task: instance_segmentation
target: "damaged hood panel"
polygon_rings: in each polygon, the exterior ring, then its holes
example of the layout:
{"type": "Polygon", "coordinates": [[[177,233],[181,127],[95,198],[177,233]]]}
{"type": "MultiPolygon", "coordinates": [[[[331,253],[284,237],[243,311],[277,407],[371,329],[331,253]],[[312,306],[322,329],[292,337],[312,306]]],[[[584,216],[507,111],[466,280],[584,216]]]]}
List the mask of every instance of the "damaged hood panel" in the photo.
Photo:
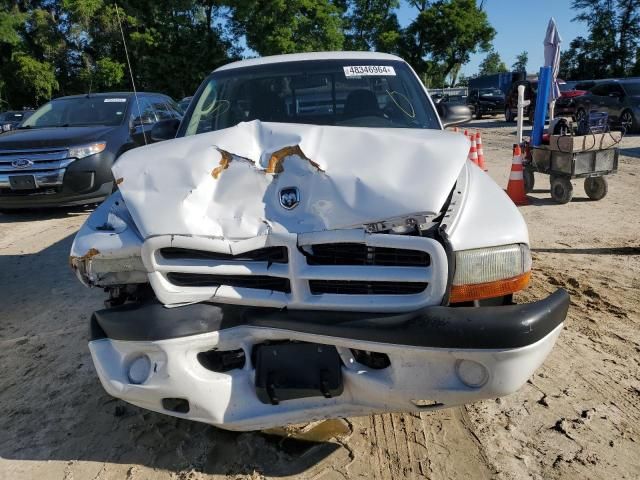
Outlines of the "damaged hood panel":
{"type": "Polygon", "coordinates": [[[360,128],[253,122],[214,132],[186,137],[137,149],[123,155],[113,167],[114,175],[131,214],[143,238],[166,234],[220,237],[230,240],[248,238],[273,232],[301,233],[354,227],[405,215],[437,213],[445,202],[467,157],[468,142],[462,135],[436,130],[360,128]]]}

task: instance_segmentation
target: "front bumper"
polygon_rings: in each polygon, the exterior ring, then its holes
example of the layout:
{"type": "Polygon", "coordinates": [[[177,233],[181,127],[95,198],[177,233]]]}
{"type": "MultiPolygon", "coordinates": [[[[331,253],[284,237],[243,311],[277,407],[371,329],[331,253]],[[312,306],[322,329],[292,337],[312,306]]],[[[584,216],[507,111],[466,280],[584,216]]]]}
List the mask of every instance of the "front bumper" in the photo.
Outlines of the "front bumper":
{"type": "Polygon", "coordinates": [[[65,159],[59,162],[59,168],[44,170],[41,164],[36,163],[32,169],[23,171],[17,170],[0,172],[0,209],[14,209],[52,207],[63,207],[101,202],[113,192],[114,181],[110,168],[114,161],[115,155],[107,151],[80,159],[65,159]],[[10,177],[18,175],[33,175],[36,190],[11,190],[10,177]]]}
{"type": "Polygon", "coordinates": [[[496,104],[486,105],[480,104],[478,108],[479,108],[479,110],[482,114],[493,115],[500,114],[504,113],[505,108],[505,104],[496,104]]]}
{"type": "Polygon", "coordinates": [[[430,307],[404,314],[383,314],[340,312],[298,311],[202,303],[168,309],[159,304],[131,305],[98,311],[92,316],[90,350],[101,382],[109,394],[144,408],[233,430],[254,430],[333,417],[355,416],[392,411],[416,411],[453,406],[512,393],[521,387],[550,352],[560,332],[568,310],[569,298],[566,292],[560,290],[545,299],[531,304],[492,307],[430,307]],[[262,404],[256,393],[252,350],[257,345],[277,341],[296,341],[335,346],[342,362],[343,393],[332,398],[312,397],[283,401],[278,405],[262,404]],[[198,360],[198,353],[214,350],[244,350],[246,361],[242,367],[220,373],[207,368],[198,360]],[[375,352],[388,355],[390,365],[379,370],[356,362],[352,350],[375,352]],[[149,376],[139,384],[131,383],[129,369],[135,360],[146,355],[150,362],[149,376]],[[482,373],[476,386],[463,382],[460,368],[464,361],[482,373]],[[163,400],[177,398],[188,401],[188,412],[177,412],[163,408],[163,400]]]}

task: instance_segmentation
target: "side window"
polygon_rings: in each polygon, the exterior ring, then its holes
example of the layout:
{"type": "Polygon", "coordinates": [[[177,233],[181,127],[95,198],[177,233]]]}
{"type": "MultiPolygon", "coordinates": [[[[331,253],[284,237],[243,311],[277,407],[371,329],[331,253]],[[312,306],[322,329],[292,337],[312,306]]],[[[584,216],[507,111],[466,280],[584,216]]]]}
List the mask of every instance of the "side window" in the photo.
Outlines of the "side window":
{"type": "Polygon", "coordinates": [[[624,91],[620,85],[618,84],[610,84],[609,90],[608,92],[609,94],[613,93],[617,94],[622,97],[623,95],[624,97],[624,91]]]}
{"type": "Polygon", "coordinates": [[[152,102],[152,106],[156,113],[158,121],[163,120],[175,118],[173,113],[165,103],[164,99],[157,97],[153,97],[152,102]]]}
{"type": "Polygon", "coordinates": [[[604,96],[608,95],[608,84],[599,84],[592,88],[591,91],[592,94],[598,96],[604,96]]]}
{"type": "Polygon", "coordinates": [[[146,97],[138,97],[138,101],[134,96],[131,100],[132,104],[131,116],[130,121],[132,126],[148,125],[156,122],[156,116],[151,103],[146,97]]]}

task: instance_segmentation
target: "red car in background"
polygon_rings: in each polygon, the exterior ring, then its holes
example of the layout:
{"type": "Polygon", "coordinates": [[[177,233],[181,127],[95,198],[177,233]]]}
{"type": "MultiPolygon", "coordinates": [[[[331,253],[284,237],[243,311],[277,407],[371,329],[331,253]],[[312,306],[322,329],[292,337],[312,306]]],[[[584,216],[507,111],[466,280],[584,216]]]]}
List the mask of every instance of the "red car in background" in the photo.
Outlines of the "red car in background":
{"type": "Polygon", "coordinates": [[[587,81],[569,82],[565,83],[566,87],[563,89],[561,85],[561,97],[557,100],[555,105],[554,116],[557,117],[561,116],[575,118],[576,112],[576,98],[585,95],[589,89],[596,85],[599,81],[593,80],[585,80],[587,81]]]}
{"type": "MultiPolygon", "coordinates": [[[[587,93],[587,91],[603,80],[596,80],[574,81],[566,82],[558,78],[561,93],[561,97],[556,100],[554,112],[554,116],[565,116],[575,118],[576,108],[575,99],[587,93]]],[[[525,90],[524,99],[532,101],[529,105],[524,107],[524,114],[531,123],[534,117],[538,80],[521,80],[513,83],[507,96],[505,108],[505,121],[510,122],[515,121],[517,114],[517,89],[519,85],[525,85],[525,90]]]]}

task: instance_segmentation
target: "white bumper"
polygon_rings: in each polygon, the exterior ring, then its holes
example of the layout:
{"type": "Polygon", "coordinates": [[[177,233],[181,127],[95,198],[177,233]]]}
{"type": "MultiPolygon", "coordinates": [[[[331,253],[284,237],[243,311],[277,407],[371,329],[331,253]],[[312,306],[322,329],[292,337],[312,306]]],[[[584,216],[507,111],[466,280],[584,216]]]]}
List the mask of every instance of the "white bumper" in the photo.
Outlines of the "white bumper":
{"type": "Polygon", "coordinates": [[[429,348],[345,339],[264,327],[242,326],[197,335],[158,341],[124,341],[105,338],[89,342],[90,350],[101,382],[109,394],[146,409],[215,425],[229,430],[254,430],[327,418],[365,415],[378,412],[411,411],[448,407],[509,394],[520,388],[550,352],[562,328],[562,322],[534,343],[519,348],[503,349],[461,349],[429,348]],[[336,346],[342,360],[343,394],[332,398],[314,397],[289,400],[276,405],[262,403],[257,397],[254,385],[256,372],[251,360],[251,347],[268,340],[295,340],[336,346]],[[204,368],[197,359],[197,353],[216,348],[222,350],[244,349],[247,359],[243,368],[219,373],[204,368]],[[349,349],[372,351],[388,354],[390,366],[381,370],[374,370],[356,362],[349,349]],[[143,384],[131,384],[127,371],[132,361],[146,354],[151,361],[151,372],[143,384]],[[469,387],[461,380],[460,367],[462,360],[477,362],[463,364],[477,369],[474,374],[480,381],[477,387],[469,387]],[[182,414],[162,408],[164,398],[180,398],[189,401],[189,411],[182,414]],[[485,370],[478,378],[477,364],[485,370]]]}

